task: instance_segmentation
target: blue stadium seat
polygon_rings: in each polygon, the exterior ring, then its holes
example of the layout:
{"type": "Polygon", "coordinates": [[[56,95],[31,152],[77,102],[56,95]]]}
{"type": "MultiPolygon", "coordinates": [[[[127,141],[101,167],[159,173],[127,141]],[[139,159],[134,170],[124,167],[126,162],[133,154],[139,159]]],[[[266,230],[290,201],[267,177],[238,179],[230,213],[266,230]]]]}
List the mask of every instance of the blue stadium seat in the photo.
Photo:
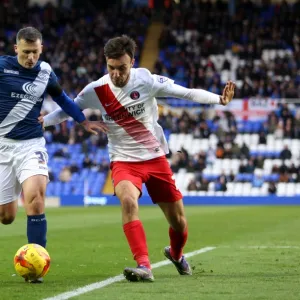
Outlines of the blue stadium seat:
{"type": "Polygon", "coordinates": [[[244,173],[240,173],[236,175],[235,180],[235,181],[240,182],[251,182],[253,180],[253,176],[255,175],[252,174],[244,173]]]}

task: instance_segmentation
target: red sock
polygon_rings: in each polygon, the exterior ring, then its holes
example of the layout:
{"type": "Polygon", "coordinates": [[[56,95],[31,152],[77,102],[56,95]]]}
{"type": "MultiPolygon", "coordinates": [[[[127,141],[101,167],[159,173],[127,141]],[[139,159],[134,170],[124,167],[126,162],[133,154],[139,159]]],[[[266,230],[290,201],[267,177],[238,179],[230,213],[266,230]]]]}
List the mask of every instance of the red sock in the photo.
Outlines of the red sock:
{"type": "Polygon", "coordinates": [[[173,258],[173,259],[178,260],[182,257],[183,253],[183,248],[187,240],[188,235],[188,231],[186,228],[186,231],[182,232],[177,232],[171,227],[169,228],[170,246],[171,246],[170,253],[173,258]]]}
{"type": "Polygon", "coordinates": [[[142,265],[148,268],[152,268],[151,267],[149,259],[148,250],[146,241],[146,237],[143,226],[140,220],[136,220],[130,222],[123,225],[123,229],[125,234],[132,253],[134,258],[136,261],[138,265],[142,265]]]}

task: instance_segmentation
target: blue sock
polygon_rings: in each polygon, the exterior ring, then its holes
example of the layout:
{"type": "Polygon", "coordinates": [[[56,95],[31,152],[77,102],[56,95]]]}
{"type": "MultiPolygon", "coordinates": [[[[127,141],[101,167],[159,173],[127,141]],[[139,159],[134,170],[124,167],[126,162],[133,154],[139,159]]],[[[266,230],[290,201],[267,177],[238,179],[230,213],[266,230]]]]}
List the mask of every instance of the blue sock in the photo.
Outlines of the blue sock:
{"type": "Polygon", "coordinates": [[[27,233],[28,243],[33,243],[38,244],[44,247],[46,247],[46,243],[47,223],[45,215],[46,214],[40,214],[42,215],[37,215],[27,216],[27,233]]]}

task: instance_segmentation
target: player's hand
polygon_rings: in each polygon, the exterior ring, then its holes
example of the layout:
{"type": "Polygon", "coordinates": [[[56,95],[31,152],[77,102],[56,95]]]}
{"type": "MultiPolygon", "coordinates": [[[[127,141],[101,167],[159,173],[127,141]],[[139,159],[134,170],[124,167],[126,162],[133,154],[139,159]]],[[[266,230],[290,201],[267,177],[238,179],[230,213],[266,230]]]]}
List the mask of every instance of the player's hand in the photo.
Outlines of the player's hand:
{"type": "Polygon", "coordinates": [[[41,114],[38,118],[38,122],[42,125],[43,130],[45,130],[44,123],[44,115],[41,114]]]}
{"type": "Polygon", "coordinates": [[[220,95],[220,104],[224,106],[231,102],[232,98],[233,99],[235,87],[236,87],[235,83],[231,81],[228,81],[226,84],[225,88],[223,89],[223,93],[221,97],[220,95]]]}
{"type": "Polygon", "coordinates": [[[86,131],[96,135],[99,133],[96,131],[100,131],[106,133],[108,132],[108,128],[105,124],[104,122],[100,121],[90,121],[86,120],[80,123],[80,125],[82,125],[86,131]]]}

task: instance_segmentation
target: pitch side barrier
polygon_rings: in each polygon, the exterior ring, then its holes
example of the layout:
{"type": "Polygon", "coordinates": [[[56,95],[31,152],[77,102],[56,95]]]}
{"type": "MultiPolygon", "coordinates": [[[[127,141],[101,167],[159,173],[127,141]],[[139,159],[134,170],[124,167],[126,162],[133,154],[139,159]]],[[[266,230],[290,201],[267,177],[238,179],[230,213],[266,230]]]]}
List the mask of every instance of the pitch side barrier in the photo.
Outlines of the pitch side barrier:
{"type": "MultiPolygon", "coordinates": [[[[206,196],[204,197],[200,196],[184,196],[184,204],[187,205],[300,205],[300,194],[299,196],[291,197],[263,196],[247,196],[243,197],[237,196],[206,196]]],[[[59,197],[59,206],[94,206],[119,205],[119,201],[116,197],[111,195],[89,196],[85,196],[63,196],[59,197]]],[[[149,196],[144,196],[139,199],[139,205],[153,205],[151,200],[149,196]]]]}

